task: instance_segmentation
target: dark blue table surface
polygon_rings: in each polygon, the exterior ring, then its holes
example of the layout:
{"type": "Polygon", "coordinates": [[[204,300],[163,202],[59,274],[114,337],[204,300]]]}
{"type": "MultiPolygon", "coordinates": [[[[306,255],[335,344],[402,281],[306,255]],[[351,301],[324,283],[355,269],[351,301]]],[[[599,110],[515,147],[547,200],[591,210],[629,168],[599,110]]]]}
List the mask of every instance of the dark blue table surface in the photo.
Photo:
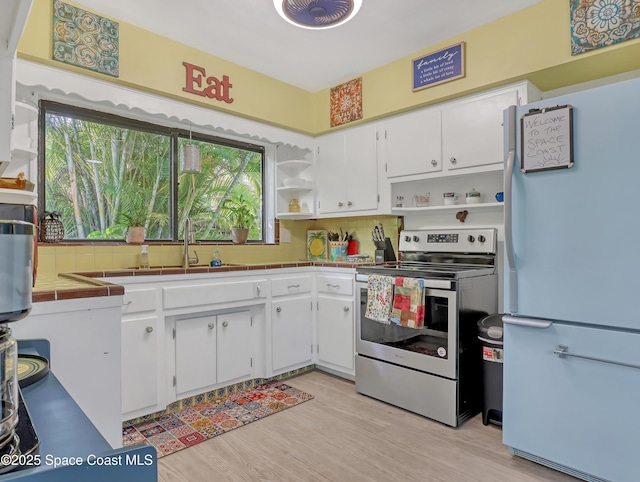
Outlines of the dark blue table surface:
{"type": "MultiPolygon", "coordinates": [[[[89,480],[97,482],[119,480],[117,481],[157,482],[157,457],[155,448],[144,445],[113,450],[104,438],[60,383],[51,371],[45,377],[22,390],[22,395],[33,425],[40,441],[39,451],[40,466],[20,469],[0,475],[0,481],[14,480],[55,482],[60,481],[89,480]],[[81,465],[60,465],[73,460],[81,465]]],[[[19,352],[34,354],[36,352],[48,358],[48,342],[40,341],[34,344],[21,341],[19,345],[19,352]]]]}

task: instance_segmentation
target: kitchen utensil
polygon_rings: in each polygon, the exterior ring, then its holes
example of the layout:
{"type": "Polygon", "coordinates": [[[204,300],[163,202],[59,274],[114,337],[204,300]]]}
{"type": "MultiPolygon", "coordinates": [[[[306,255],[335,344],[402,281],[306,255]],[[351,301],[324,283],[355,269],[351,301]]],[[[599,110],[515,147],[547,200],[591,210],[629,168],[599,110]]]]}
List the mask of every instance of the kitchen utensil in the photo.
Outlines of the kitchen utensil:
{"type": "Polygon", "coordinates": [[[380,236],[380,240],[384,241],[385,237],[386,237],[384,231],[383,225],[380,223],[376,226],[378,226],[378,228],[380,236]]]}
{"type": "Polygon", "coordinates": [[[471,204],[480,203],[481,201],[481,193],[477,191],[474,189],[470,190],[472,191],[466,193],[466,202],[467,204],[471,204]]]}
{"type": "Polygon", "coordinates": [[[417,207],[428,207],[430,203],[430,193],[424,193],[426,194],[418,195],[414,195],[413,202],[414,200],[414,206],[417,207]]]}
{"type": "Polygon", "coordinates": [[[289,204],[288,208],[289,212],[300,212],[301,208],[299,202],[297,198],[292,198],[289,204]]]}
{"type": "Polygon", "coordinates": [[[444,200],[444,204],[447,205],[452,205],[456,204],[459,200],[459,195],[454,192],[447,192],[443,193],[444,200]]]}
{"type": "Polygon", "coordinates": [[[0,252],[3,258],[0,264],[0,277],[3,281],[0,285],[0,323],[19,320],[28,314],[32,305],[33,268],[35,251],[34,246],[34,237],[36,225],[23,221],[13,220],[15,221],[0,221],[0,252]]]}

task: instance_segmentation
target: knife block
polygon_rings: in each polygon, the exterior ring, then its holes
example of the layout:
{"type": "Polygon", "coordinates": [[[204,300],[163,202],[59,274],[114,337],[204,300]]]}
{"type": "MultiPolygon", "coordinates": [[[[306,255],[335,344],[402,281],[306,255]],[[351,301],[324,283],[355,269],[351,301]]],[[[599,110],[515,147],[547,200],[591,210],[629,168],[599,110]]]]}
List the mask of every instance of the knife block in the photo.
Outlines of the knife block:
{"type": "Polygon", "coordinates": [[[386,261],[396,261],[396,258],[390,238],[386,237],[384,241],[374,241],[376,247],[375,258],[375,262],[386,261]]]}

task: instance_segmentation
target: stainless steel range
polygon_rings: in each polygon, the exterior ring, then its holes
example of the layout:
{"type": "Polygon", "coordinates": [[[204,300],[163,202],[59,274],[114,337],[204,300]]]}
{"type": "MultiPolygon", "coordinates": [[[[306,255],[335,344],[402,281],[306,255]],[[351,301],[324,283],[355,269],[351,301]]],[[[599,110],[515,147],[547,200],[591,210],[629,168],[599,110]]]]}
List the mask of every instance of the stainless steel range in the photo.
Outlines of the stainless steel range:
{"type": "Polygon", "coordinates": [[[477,334],[477,323],[482,317],[498,312],[498,282],[495,264],[497,245],[496,229],[461,229],[456,230],[425,230],[401,232],[399,247],[401,261],[393,265],[359,267],[356,271],[357,298],[356,351],[356,388],[358,392],[425,416],[454,427],[480,411],[482,397],[481,354],[477,334]],[[376,321],[365,316],[369,293],[368,282],[371,275],[383,276],[385,282],[393,282],[398,277],[424,280],[424,326],[417,329],[399,324],[376,321]]]}

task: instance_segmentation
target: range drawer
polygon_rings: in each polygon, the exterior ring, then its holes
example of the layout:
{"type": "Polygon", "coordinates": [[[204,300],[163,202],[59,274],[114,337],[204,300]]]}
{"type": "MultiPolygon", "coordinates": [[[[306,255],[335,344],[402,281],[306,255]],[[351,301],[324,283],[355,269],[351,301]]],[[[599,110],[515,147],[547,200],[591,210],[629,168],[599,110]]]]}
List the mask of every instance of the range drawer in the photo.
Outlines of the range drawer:
{"type": "Polygon", "coordinates": [[[352,296],[354,292],[353,286],[354,280],[354,276],[347,276],[327,275],[319,274],[317,277],[317,291],[319,292],[343,295],[352,296]]]}
{"type": "Polygon", "coordinates": [[[122,310],[122,314],[128,314],[149,311],[156,311],[156,295],[157,291],[155,288],[137,289],[130,289],[125,287],[125,291],[123,299],[124,303],[122,310]]]}
{"type": "Polygon", "coordinates": [[[296,276],[272,279],[271,284],[271,292],[273,297],[311,292],[312,286],[312,280],[311,276],[307,275],[305,276],[296,276]]]}

